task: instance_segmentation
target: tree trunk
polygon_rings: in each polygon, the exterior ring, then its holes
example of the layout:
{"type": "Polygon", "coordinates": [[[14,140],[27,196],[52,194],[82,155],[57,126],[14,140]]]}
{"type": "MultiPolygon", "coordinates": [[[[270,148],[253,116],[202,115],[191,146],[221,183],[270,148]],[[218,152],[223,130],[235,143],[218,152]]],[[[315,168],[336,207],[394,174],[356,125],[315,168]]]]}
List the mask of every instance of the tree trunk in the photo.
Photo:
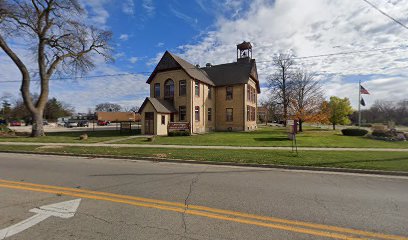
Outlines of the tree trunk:
{"type": "Polygon", "coordinates": [[[299,128],[299,132],[303,132],[302,122],[303,124],[303,122],[300,118],[298,122],[299,128]]]}
{"type": "Polygon", "coordinates": [[[335,127],[336,123],[334,121],[332,125],[333,126],[333,130],[335,130],[335,127]]]}
{"type": "Polygon", "coordinates": [[[41,111],[36,112],[32,113],[32,117],[33,121],[32,126],[32,130],[31,137],[37,137],[44,136],[43,119],[43,112],[41,111]]]}

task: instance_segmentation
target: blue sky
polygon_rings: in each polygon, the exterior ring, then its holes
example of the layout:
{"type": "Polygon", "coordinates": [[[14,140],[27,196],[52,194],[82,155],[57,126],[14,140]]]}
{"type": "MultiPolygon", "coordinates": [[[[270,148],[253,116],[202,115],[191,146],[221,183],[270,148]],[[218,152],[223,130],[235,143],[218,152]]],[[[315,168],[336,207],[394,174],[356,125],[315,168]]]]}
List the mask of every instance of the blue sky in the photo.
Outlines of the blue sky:
{"type": "MultiPolygon", "coordinates": [[[[105,63],[99,56],[95,58],[96,68],[87,74],[90,76],[112,74],[135,73],[134,75],[94,78],[81,78],[63,81],[53,81],[51,85],[51,95],[72,105],[79,111],[84,112],[101,102],[115,102],[129,108],[140,104],[148,94],[148,86],[145,82],[165,50],[172,51],[194,64],[204,65],[208,62],[215,64],[236,61],[235,45],[245,40],[253,42],[254,56],[257,60],[262,89],[261,100],[269,95],[266,86],[267,78],[273,71],[270,65],[270,61],[274,55],[280,52],[290,52],[298,56],[308,56],[332,53],[386,48],[390,50],[350,55],[304,59],[297,61],[297,66],[306,68],[314,72],[324,84],[326,97],[332,96],[349,97],[354,107],[357,107],[358,80],[362,80],[372,95],[365,96],[368,107],[377,99],[405,99],[408,91],[408,31],[377,12],[363,1],[353,0],[206,0],[184,1],[180,0],[83,0],[82,4],[87,10],[86,16],[89,22],[112,31],[115,63],[105,63]]],[[[18,83],[1,83],[1,81],[20,80],[20,74],[11,61],[0,50],[0,95],[9,94],[18,97],[18,83]]],[[[408,0],[371,0],[379,7],[402,22],[408,24],[408,0]]],[[[25,45],[13,41],[12,45],[25,61],[35,69],[33,62],[32,55],[25,45]]],[[[39,89],[34,82],[33,89],[39,89]]]]}

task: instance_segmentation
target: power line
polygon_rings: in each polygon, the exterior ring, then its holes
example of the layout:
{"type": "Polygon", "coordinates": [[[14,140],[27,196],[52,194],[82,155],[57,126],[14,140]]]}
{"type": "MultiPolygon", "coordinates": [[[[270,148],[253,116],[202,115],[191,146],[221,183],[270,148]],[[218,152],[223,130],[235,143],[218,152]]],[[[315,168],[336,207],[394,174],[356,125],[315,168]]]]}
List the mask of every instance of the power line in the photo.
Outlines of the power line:
{"type": "MultiPolygon", "coordinates": [[[[362,53],[374,52],[378,52],[390,50],[398,49],[402,47],[408,47],[408,45],[401,45],[403,46],[384,48],[378,48],[366,50],[362,50],[348,51],[340,52],[325,54],[316,55],[300,57],[292,57],[291,59],[297,60],[314,58],[327,57],[342,55],[350,55],[362,53]]],[[[266,61],[257,61],[257,63],[264,62],[271,62],[274,60],[270,60],[266,61]]]]}
{"type": "MultiPolygon", "coordinates": [[[[397,50],[403,47],[408,47],[408,45],[401,45],[397,47],[382,48],[378,48],[365,50],[349,51],[332,53],[326,54],[314,55],[299,57],[293,57],[290,59],[299,60],[326,57],[351,55],[356,54],[366,53],[373,52],[381,52],[386,51],[397,50]]],[[[51,78],[50,81],[54,81],[73,80],[78,79],[97,78],[110,77],[127,76],[143,74],[149,74],[149,75],[153,72],[140,71],[142,72],[124,73],[112,74],[84,76],[63,77],[61,78],[51,78]]],[[[21,82],[21,80],[9,80],[7,81],[0,81],[0,85],[2,83],[8,83],[21,82]]],[[[262,63],[273,62],[273,60],[265,60],[261,61],[257,61],[257,63],[262,63]]],[[[41,80],[37,79],[33,79],[30,81],[34,82],[38,82],[41,80]]],[[[195,66],[194,68],[190,68],[193,69],[197,69],[195,66]]],[[[218,67],[222,69],[222,66],[218,67]]],[[[239,64],[241,63],[236,63],[239,64]]],[[[227,68],[229,67],[224,67],[227,68]]]]}
{"type": "Polygon", "coordinates": [[[395,22],[396,23],[405,28],[406,29],[408,29],[408,26],[403,23],[400,21],[396,19],[380,9],[369,1],[367,0],[361,0],[365,2],[375,9],[379,12],[395,22]]]}

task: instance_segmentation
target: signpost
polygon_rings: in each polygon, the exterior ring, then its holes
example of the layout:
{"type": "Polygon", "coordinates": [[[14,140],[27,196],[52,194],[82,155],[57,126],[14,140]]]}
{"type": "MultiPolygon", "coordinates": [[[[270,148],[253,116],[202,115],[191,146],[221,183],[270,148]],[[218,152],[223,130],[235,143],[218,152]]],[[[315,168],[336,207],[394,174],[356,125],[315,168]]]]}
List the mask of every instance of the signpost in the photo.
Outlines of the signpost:
{"type": "Polygon", "coordinates": [[[298,123],[297,120],[287,120],[286,125],[288,136],[289,139],[292,140],[292,153],[295,149],[296,153],[297,154],[298,154],[297,145],[296,137],[297,131],[297,127],[298,123]]]}

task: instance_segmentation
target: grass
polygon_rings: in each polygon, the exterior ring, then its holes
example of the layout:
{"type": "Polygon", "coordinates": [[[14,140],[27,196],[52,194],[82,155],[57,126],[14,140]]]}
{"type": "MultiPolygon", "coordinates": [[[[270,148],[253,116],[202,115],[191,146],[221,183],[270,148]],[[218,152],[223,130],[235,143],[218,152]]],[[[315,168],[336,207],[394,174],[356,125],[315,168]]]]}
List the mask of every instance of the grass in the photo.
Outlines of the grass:
{"type": "MultiPolygon", "coordinates": [[[[177,137],[158,136],[153,143],[148,141],[144,138],[137,138],[119,142],[117,143],[138,144],[163,144],[167,145],[171,144],[180,145],[203,145],[210,146],[214,145],[235,146],[275,146],[279,147],[286,146],[291,146],[291,142],[288,138],[284,128],[280,127],[266,127],[264,126],[253,132],[214,132],[206,134],[189,136],[177,137]]],[[[308,128],[306,127],[304,132],[297,135],[297,142],[299,147],[336,147],[359,148],[408,148],[408,142],[388,142],[370,139],[366,137],[347,136],[343,136],[340,131],[335,131],[317,128],[308,128]]]]}
{"type": "MultiPolygon", "coordinates": [[[[160,136],[156,137],[153,142],[148,142],[146,138],[137,138],[116,142],[120,144],[162,144],[167,145],[172,144],[179,145],[226,146],[256,146],[260,147],[265,146],[287,147],[291,146],[291,142],[287,137],[285,129],[281,127],[268,127],[262,126],[257,131],[249,132],[215,132],[199,135],[174,137],[160,136]]],[[[297,135],[297,142],[299,147],[336,147],[359,148],[408,148],[408,142],[387,142],[379,140],[375,140],[365,137],[347,136],[343,136],[340,131],[309,127],[305,127],[305,131],[297,135]]],[[[46,143],[50,142],[57,143],[94,143],[112,140],[119,140],[131,135],[128,133],[120,134],[119,131],[93,131],[88,132],[69,132],[47,133],[47,136],[38,138],[24,137],[8,137],[0,136],[0,142],[41,142],[46,143]],[[79,134],[88,133],[89,139],[85,141],[79,140],[79,134]]]]}
{"type": "Polygon", "coordinates": [[[179,159],[203,161],[222,162],[254,163],[261,164],[279,164],[299,166],[328,167],[359,169],[385,170],[394,171],[408,171],[408,152],[362,152],[312,151],[300,152],[298,156],[289,151],[284,151],[266,150],[262,151],[250,150],[225,150],[203,149],[196,149],[193,151],[189,149],[136,148],[90,147],[47,147],[47,148],[35,146],[0,146],[0,151],[10,150],[13,151],[30,151],[42,153],[95,154],[118,156],[145,157],[158,157],[172,159],[179,159]]]}
{"type": "Polygon", "coordinates": [[[71,132],[60,132],[46,133],[46,136],[35,138],[30,137],[26,136],[11,136],[7,137],[3,136],[0,137],[0,142],[31,142],[54,143],[94,143],[119,139],[133,135],[129,133],[122,133],[122,134],[118,131],[73,131],[71,132]],[[85,141],[83,140],[79,140],[79,136],[84,133],[88,134],[89,139],[85,141]]]}

